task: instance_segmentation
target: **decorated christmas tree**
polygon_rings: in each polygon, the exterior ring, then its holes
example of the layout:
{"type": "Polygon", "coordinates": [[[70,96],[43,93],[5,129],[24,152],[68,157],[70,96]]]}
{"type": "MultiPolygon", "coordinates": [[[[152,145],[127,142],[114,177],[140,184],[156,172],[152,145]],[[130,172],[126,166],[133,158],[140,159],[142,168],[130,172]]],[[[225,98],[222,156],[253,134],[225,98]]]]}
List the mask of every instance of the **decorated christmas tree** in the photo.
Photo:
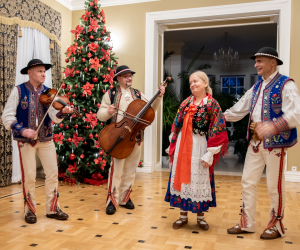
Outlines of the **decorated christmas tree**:
{"type": "Polygon", "coordinates": [[[110,164],[110,156],[106,155],[100,146],[98,140],[98,134],[105,124],[97,120],[97,113],[104,93],[114,86],[113,78],[118,63],[117,58],[112,51],[112,43],[109,30],[105,25],[105,14],[97,0],[90,0],[85,2],[85,14],[80,17],[80,23],[75,29],[71,31],[75,36],[74,43],[66,50],[66,62],[69,63],[64,70],[64,80],[61,86],[60,94],[69,98],[70,104],[84,116],[81,118],[74,113],[65,118],[62,123],[55,125],[54,132],[54,140],[56,147],[60,177],[67,181],[74,182],[84,182],[99,185],[105,182],[110,164]]]}

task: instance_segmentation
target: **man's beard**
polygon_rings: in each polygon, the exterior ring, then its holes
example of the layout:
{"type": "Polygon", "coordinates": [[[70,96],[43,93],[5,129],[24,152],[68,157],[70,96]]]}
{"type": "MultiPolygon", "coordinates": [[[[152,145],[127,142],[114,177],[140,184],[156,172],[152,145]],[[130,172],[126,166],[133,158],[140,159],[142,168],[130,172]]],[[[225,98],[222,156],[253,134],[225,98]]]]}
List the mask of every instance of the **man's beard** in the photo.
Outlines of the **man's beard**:
{"type": "Polygon", "coordinates": [[[131,87],[131,83],[129,86],[127,82],[126,81],[126,88],[131,87]]]}

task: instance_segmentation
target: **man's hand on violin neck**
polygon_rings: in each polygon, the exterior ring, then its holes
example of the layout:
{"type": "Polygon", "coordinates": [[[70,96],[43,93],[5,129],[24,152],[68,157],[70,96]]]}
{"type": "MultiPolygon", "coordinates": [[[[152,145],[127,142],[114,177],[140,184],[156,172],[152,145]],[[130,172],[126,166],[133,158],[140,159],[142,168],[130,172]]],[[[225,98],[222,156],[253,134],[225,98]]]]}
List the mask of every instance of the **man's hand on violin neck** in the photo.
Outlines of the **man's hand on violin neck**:
{"type": "Polygon", "coordinates": [[[162,97],[164,95],[165,91],[165,87],[164,86],[160,86],[159,88],[160,90],[160,94],[157,96],[162,97]]]}
{"type": "Polygon", "coordinates": [[[62,109],[62,112],[66,114],[71,113],[73,113],[73,108],[66,106],[62,109]]]}
{"type": "Polygon", "coordinates": [[[115,111],[115,106],[113,104],[109,106],[108,108],[108,112],[111,116],[115,111]]]}
{"type": "Polygon", "coordinates": [[[31,129],[25,129],[21,134],[23,137],[30,138],[34,139],[36,134],[36,131],[31,129]]]}

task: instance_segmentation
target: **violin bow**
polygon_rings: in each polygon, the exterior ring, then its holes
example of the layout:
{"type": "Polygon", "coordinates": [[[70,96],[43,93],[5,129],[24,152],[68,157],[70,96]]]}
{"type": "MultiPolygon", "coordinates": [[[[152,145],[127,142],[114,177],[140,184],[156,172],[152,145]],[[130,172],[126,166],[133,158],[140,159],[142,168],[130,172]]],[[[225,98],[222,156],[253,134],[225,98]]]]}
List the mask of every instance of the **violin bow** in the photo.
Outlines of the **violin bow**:
{"type": "Polygon", "coordinates": [[[36,136],[35,136],[34,140],[36,140],[38,136],[38,132],[40,128],[43,123],[45,118],[48,113],[50,108],[55,100],[55,99],[59,93],[60,89],[61,91],[61,85],[54,97],[48,109],[47,110],[47,111],[44,116],[41,122],[35,132],[36,132],[36,136]]]}

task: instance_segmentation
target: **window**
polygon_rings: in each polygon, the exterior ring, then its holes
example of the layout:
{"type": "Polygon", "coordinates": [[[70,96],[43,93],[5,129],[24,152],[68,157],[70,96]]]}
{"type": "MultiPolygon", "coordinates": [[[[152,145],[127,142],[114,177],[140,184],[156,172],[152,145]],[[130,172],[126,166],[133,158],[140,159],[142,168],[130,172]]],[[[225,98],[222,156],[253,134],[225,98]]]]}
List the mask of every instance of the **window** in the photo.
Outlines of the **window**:
{"type": "Polygon", "coordinates": [[[234,94],[232,95],[240,96],[242,93],[243,95],[244,85],[244,80],[245,76],[221,76],[222,90],[222,92],[227,93],[234,94]]]}

